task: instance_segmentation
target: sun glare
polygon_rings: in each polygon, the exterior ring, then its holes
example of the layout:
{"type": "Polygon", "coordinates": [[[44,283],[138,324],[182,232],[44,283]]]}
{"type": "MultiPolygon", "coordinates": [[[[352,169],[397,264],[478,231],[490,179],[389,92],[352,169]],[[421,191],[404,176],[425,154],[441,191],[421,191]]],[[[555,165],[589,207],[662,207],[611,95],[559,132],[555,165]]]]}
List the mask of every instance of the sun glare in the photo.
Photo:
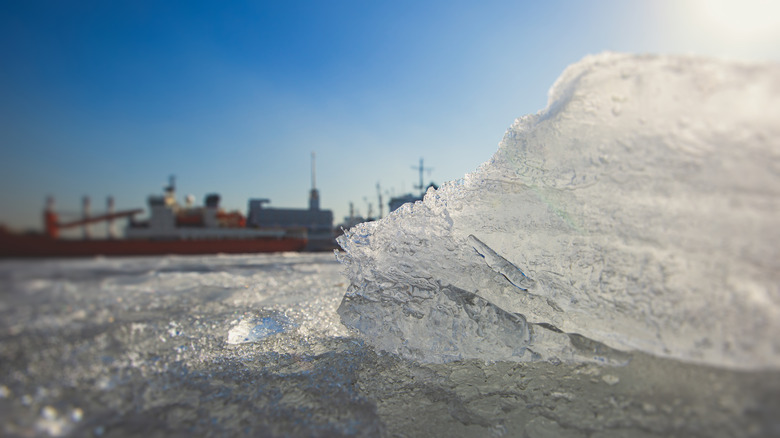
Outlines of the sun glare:
{"type": "Polygon", "coordinates": [[[702,19],[706,25],[723,37],[744,40],[755,40],[780,37],[780,1],[774,0],[696,0],[698,10],[702,19]]]}

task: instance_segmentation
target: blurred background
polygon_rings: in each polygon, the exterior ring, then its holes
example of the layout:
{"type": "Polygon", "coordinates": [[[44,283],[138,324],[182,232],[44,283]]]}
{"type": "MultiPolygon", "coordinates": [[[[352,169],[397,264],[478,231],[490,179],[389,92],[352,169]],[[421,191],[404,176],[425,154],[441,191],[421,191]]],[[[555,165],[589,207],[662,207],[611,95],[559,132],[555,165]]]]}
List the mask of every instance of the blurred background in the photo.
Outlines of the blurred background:
{"type": "Polygon", "coordinates": [[[393,1],[205,2],[89,1],[32,1],[2,3],[0,16],[0,222],[16,230],[42,230],[41,215],[48,195],[56,199],[58,211],[79,215],[83,195],[92,197],[95,210],[102,210],[106,196],[114,196],[117,209],[145,208],[148,195],[159,194],[174,174],[179,198],[192,193],[199,204],[207,193],[220,193],[223,208],[246,212],[249,198],[268,198],[272,207],[308,208],[312,182],[311,153],[316,151],[316,181],[320,208],[332,210],[336,225],[350,214],[379,216],[380,194],[386,216],[388,199],[409,193],[417,195],[422,164],[424,185],[458,179],[489,160],[513,119],[545,108],[548,89],[565,67],[587,55],[604,51],[692,54],[756,61],[780,62],[780,1],[661,0],[653,1],[393,1]]]}

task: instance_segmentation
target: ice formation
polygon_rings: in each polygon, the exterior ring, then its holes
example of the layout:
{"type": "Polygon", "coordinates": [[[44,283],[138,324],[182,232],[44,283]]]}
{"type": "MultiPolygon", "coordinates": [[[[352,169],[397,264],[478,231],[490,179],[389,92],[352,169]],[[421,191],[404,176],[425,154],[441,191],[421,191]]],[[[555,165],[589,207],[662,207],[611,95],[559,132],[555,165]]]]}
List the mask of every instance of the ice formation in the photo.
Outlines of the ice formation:
{"type": "Polygon", "coordinates": [[[359,224],[340,239],[350,287],[339,309],[342,321],[379,348],[424,362],[445,362],[457,359],[512,360],[623,361],[617,351],[638,351],[693,362],[740,369],[780,368],[780,207],[780,65],[750,64],[681,56],[628,55],[607,53],[588,57],[566,69],[550,91],[548,105],[542,112],[517,119],[506,133],[494,157],[475,172],[427,193],[423,201],[406,205],[379,222],[359,224]]]}

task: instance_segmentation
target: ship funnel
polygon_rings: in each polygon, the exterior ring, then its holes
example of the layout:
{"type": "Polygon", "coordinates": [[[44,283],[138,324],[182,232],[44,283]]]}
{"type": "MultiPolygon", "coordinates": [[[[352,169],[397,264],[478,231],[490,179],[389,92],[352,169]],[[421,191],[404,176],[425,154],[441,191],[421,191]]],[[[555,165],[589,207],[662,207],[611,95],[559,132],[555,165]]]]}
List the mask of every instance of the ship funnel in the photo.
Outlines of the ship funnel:
{"type": "Polygon", "coordinates": [[[310,210],[320,210],[319,201],[319,194],[316,188],[316,177],[315,152],[311,152],[311,177],[312,189],[310,190],[309,207],[310,210]]]}
{"type": "Polygon", "coordinates": [[[91,238],[91,231],[89,221],[90,217],[91,203],[89,196],[84,196],[82,202],[83,238],[86,240],[91,238]]]}

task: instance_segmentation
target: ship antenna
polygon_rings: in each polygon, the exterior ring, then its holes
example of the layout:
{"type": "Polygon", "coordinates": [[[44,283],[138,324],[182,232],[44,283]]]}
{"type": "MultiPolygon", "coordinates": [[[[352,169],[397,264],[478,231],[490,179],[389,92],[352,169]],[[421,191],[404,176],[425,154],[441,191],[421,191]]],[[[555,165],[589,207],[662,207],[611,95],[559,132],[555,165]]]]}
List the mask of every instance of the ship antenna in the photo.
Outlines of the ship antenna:
{"type": "Polygon", "coordinates": [[[429,173],[434,169],[432,168],[425,168],[423,164],[423,159],[421,156],[420,160],[419,165],[418,167],[412,167],[412,169],[419,170],[419,185],[415,187],[419,189],[421,194],[421,198],[425,193],[425,189],[423,175],[423,174],[426,169],[429,173]]]}
{"type": "Polygon", "coordinates": [[[315,161],[316,157],[314,151],[312,151],[311,154],[311,176],[312,190],[316,190],[316,168],[315,161]]]}

